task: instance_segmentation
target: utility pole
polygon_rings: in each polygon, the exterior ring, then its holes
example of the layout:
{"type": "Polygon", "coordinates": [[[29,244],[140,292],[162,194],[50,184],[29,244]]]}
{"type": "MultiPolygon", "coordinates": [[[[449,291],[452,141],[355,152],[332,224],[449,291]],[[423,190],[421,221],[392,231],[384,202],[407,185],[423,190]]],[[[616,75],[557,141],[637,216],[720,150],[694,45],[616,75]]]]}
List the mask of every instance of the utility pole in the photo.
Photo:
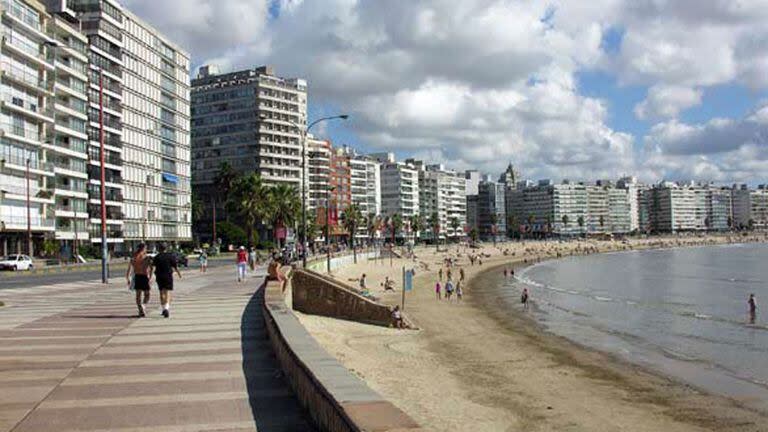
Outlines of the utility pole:
{"type": "Polygon", "coordinates": [[[104,126],[103,73],[103,69],[99,68],[99,121],[100,129],[99,133],[100,139],[100,177],[101,181],[100,186],[101,210],[101,232],[102,254],[102,284],[108,284],[108,255],[106,213],[106,197],[105,174],[105,139],[104,126]]]}
{"type": "Polygon", "coordinates": [[[326,241],[327,263],[327,272],[330,273],[331,271],[331,265],[330,232],[330,193],[335,191],[335,187],[329,187],[326,191],[326,241]]]}
{"type": "MultiPolygon", "coordinates": [[[[217,243],[217,217],[216,200],[214,196],[212,203],[212,207],[213,225],[212,234],[213,238],[211,243],[214,248],[217,243]]],[[[220,252],[217,249],[216,253],[220,252]]]]}
{"type": "Polygon", "coordinates": [[[33,255],[32,230],[31,229],[31,210],[30,187],[30,165],[31,161],[28,157],[26,160],[26,199],[27,221],[27,252],[30,257],[34,256],[33,255]]]}

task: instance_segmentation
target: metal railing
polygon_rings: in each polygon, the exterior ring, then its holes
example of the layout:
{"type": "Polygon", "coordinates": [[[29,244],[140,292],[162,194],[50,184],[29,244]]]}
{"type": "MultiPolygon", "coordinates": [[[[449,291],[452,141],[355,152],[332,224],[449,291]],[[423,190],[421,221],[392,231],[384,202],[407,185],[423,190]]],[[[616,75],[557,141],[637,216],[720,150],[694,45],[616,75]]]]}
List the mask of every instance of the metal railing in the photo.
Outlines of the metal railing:
{"type": "Polygon", "coordinates": [[[40,78],[39,74],[37,71],[33,73],[23,68],[17,66],[10,62],[0,62],[0,66],[6,75],[18,81],[20,81],[39,88],[46,88],[46,82],[40,78]]]}
{"type": "MultiPolygon", "coordinates": [[[[4,222],[6,226],[10,225],[19,226],[27,226],[28,221],[26,216],[12,216],[0,215],[0,221],[4,222]]],[[[30,224],[32,228],[55,228],[55,220],[37,217],[33,215],[30,219],[30,224]]]]}
{"type": "Polygon", "coordinates": [[[0,121],[0,129],[4,130],[8,133],[28,139],[40,142],[42,141],[42,136],[37,128],[24,125],[20,125],[9,122],[4,122],[0,121]]]}

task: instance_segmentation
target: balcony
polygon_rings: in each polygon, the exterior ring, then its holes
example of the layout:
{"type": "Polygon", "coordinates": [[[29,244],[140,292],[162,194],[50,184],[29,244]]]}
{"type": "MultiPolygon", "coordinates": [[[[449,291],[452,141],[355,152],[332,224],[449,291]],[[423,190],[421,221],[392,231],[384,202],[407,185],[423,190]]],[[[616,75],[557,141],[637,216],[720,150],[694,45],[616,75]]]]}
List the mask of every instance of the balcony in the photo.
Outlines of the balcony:
{"type": "Polygon", "coordinates": [[[68,191],[81,193],[85,193],[86,191],[86,187],[84,183],[72,184],[74,183],[64,184],[60,184],[62,183],[55,185],[55,189],[58,190],[68,191]]]}
{"type": "MultiPolygon", "coordinates": [[[[116,153],[107,152],[105,156],[105,163],[119,166],[122,165],[122,159],[120,155],[116,153]]],[[[92,151],[94,152],[89,152],[89,161],[95,161],[100,163],[100,152],[96,151],[92,151]]]]}
{"type": "MultiPolygon", "coordinates": [[[[118,191],[107,189],[105,192],[105,200],[110,201],[117,202],[121,202],[125,199],[122,193],[118,191]]],[[[89,199],[101,200],[100,189],[95,190],[91,189],[88,192],[89,199]]]]}
{"type": "MultiPolygon", "coordinates": [[[[122,210],[107,207],[106,218],[109,220],[122,220],[124,216],[122,210]]],[[[88,214],[90,219],[101,219],[101,210],[99,207],[89,206],[88,214]]]]}
{"type": "Polygon", "coordinates": [[[43,32],[40,22],[40,18],[38,15],[31,13],[27,10],[21,7],[19,3],[7,0],[0,0],[0,5],[5,11],[5,12],[14,17],[35,30],[39,32],[43,32]]]}
{"type": "MultiPolygon", "coordinates": [[[[26,216],[14,216],[0,215],[0,219],[5,225],[5,229],[14,228],[18,229],[21,228],[26,229],[28,224],[28,220],[26,216]]],[[[32,230],[51,230],[55,229],[55,220],[42,218],[38,215],[32,215],[29,221],[32,230]]]]}
{"type": "Polygon", "coordinates": [[[54,142],[54,146],[67,149],[77,152],[82,153],[86,153],[87,149],[87,143],[84,141],[69,139],[71,140],[65,140],[58,137],[54,142]]]}
{"type": "Polygon", "coordinates": [[[29,160],[30,164],[29,166],[31,170],[46,171],[52,171],[53,165],[49,162],[43,162],[36,159],[29,159],[17,155],[9,154],[0,154],[0,161],[4,161],[5,164],[10,164],[26,168],[27,160],[29,160]]]}
{"type": "Polygon", "coordinates": [[[0,122],[0,128],[7,134],[9,134],[29,140],[37,142],[42,142],[42,136],[39,131],[37,127],[32,127],[27,125],[23,125],[13,124],[9,122],[0,122]]]}
{"type": "Polygon", "coordinates": [[[9,62],[0,62],[0,66],[2,70],[3,75],[16,82],[23,85],[28,88],[44,92],[47,92],[46,88],[47,86],[45,81],[41,79],[38,72],[29,72],[28,70],[19,67],[9,62]]]}

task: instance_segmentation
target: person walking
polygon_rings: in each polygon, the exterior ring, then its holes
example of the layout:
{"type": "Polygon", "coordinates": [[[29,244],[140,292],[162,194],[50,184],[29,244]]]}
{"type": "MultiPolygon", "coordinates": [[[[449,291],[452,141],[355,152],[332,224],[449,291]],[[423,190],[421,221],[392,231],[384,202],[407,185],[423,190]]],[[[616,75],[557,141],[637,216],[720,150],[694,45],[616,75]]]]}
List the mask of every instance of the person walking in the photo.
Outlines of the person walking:
{"type": "Polygon", "coordinates": [[[523,304],[523,308],[524,310],[528,310],[529,304],[529,293],[527,288],[524,288],[522,293],[521,296],[521,303],[523,304]]]}
{"type": "Polygon", "coordinates": [[[208,263],[208,259],[207,254],[205,250],[201,250],[200,255],[199,253],[198,259],[200,266],[200,272],[202,273],[206,273],[207,271],[208,263]]]}
{"type": "Polygon", "coordinates": [[[460,277],[459,281],[464,281],[465,279],[465,272],[463,267],[459,269],[460,277]]]}
{"type": "Polygon", "coordinates": [[[252,247],[251,247],[248,254],[248,260],[251,271],[255,271],[255,268],[257,264],[256,252],[254,248],[252,247]]]}
{"type": "Polygon", "coordinates": [[[754,294],[750,294],[749,298],[748,299],[749,319],[751,324],[754,324],[756,319],[756,310],[757,308],[755,296],[754,294]]]}
{"type": "Polygon", "coordinates": [[[166,244],[160,244],[158,248],[159,254],[153,259],[153,264],[155,271],[155,275],[160,293],[160,300],[162,307],[162,314],[165,318],[169,318],[170,314],[171,293],[174,289],[173,272],[175,271],[180,280],[182,278],[175,255],[167,252],[166,244]]]}
{"type": "Polygon", "coordinates": [[[248,257],[244,247],[240,246],[237,253],[236,258],[237,279],[238,283],[245,281],[247,269],[248,257]]]}
{"type": "Polygon", "coordinates": [[[441,281],[443,280],[443,271],[442,266],[439,270],[438,274],[440,282],[441,281]]]}
{"type": "Polygon", "coordinates": [[[448,280],[445,285],[445,296],[448,301],[450,301],[454,291],[454,286],[451,280],[448,280]]]}
{"type": "Polygon", "coordinates": [[[437,281],[435,286],[436,298],[437,300],[441,300],[441,286],[440,281],[437,281]]]}
{"type": "Polygon", "coordinates": [[[463,291],[462,282],[461,280],[457,282],[456,286],[456,290],[457,302],[461,302],[463,298],[463,291]]]}
{"type": "Polygon", "coordinates": [[[152,259],[147,255],[145,243],[140,243],[132,257],[126,273],[126,278],[129,285],[135,290],[136,297],[136,303],[138,310],[138,317],[146,317],[146,307],[150,299],[150,282],[152,270],[152,259]]]}

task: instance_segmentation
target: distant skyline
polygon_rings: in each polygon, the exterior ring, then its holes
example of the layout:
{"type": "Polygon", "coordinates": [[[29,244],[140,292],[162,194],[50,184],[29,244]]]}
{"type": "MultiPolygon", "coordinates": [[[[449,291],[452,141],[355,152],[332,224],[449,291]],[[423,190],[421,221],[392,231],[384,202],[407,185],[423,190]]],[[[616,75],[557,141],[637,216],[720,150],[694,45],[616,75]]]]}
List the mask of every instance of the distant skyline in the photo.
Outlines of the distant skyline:
{"type": "Polygon", "coordinates": [[[348,123],[329,125],[326,134],[338,145],[348,144],[364,151],[393,151],[401,158],[412,157],[444,163],[450,167],[499,174],[510,160],[529,178],[588,180],[634,174],[644,181],[693,179],[720,182],[768,183],[768,25],[768,0],[741,1],[705,0],[615,0],[528,2],[481,0],[454,1],[274,0],[123,0],[124,4],[192,52],[194,66],[216,62],[224,71],[272,63],[280,75],[307,78],[310,88],[310,117],[343,111],[353,116],[348,123]]]}

